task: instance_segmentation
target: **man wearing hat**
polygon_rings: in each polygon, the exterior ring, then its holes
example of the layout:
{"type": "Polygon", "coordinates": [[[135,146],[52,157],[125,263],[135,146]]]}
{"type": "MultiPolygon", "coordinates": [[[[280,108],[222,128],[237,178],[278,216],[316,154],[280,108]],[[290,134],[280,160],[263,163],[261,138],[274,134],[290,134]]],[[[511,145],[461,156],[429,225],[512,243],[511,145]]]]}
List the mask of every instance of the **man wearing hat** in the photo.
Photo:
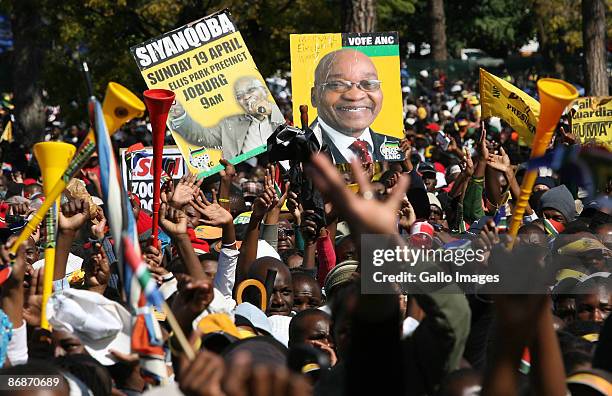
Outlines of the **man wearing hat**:
{"type": "Polygon", "coordinates": [[[547,219],[551,219],[559,222],[563,224],[567,224],[575,219],[577,213],[574,199],[571,193],[564,184],[562,185],[548,190],[547,192],[543,194],[540,200],[540,205],[542,209],[542,215],[547,219]]]}

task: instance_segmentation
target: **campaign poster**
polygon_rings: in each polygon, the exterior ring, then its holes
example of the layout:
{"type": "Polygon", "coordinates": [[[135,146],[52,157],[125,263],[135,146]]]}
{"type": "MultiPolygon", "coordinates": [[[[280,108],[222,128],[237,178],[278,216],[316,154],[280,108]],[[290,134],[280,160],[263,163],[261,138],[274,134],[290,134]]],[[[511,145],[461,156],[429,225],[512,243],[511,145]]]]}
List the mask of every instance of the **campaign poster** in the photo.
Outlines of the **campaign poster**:
{"type": "Polygon", "coordinates": [[[242,36],[233,22],[229,10],[223,10],[132,47],[131,52],[148,87],[168,89],[176,93],[176,100],[170,111],[168,125],[189,169],[200,177],[208,177],[224,168],[218,163],[221,155],[231,163],[236,164],[266,151],[267,139],[277,127],[286,121],[274,101],[248,50],[242,36]]]}
{"type": "MultiPolygon", "coordinates": [[[[120,166],[124,188],[139,197],[142,207],[152,211],[153,195],[153,147],[145,147],[145,148],[131,152],[124,148],[120,149],[120,166]]],[[[162,182],[166,179],[178,180],[189,171],[185,161],[178,147],[176,146],[164,146],[162,158],[162,182]]]]}
{"type": "Polygon", "coordinates": [[[293,113],[300,114],[299,105],[308,104],[309,123],[319,142],[327,145],[336,164],[345,163],[355,158],[368,162],[395,161],[403,159],[403,154],[399,148],[398,140],[403,138],[402,101],[400,74],[399,41],[397,32],[373,33],[294,34],[290,36],[293,113]]]}
{"type": "Polygon", "coordinates": [[[607,149],[612,151],[612,97],[585,97],[577,99],[572,107],[573,111],[572,120],[572,132],[582,144],[593,142],[600,145],[604,145],[607,149]]]}

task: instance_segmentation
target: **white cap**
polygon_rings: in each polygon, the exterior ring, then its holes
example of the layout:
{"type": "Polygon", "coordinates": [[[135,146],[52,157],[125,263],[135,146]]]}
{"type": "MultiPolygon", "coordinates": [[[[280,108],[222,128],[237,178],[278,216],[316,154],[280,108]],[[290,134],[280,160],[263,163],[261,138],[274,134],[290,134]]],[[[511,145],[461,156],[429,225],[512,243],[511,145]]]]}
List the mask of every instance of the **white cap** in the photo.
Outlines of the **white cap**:
{"type": "Polygon", "coordinates": [[[268,317],[268,322],[270,323],[271,331],[271,335],[277,340],[283,344],[283,345],[288,346],[289,336],[289,325],[291,321],[292,317],[288,316],[278,315],[273,315],[268,317]]]}
{"type": "Polygon", "coordinates": [[[49,322],[53,327],[59,330],[64,330],[75,335],[83,344],[88,353],[102,364],[108,366],[116,363],[109,351],[113,349],[126,354],[130,354],[130,343],[131,315],[126,309],[116,302],[108,299],[98,293],[85,290],[73,289],[64,289],[63,291],[54,293],[50,298],[47,304],[47,314],[49,322]]]}

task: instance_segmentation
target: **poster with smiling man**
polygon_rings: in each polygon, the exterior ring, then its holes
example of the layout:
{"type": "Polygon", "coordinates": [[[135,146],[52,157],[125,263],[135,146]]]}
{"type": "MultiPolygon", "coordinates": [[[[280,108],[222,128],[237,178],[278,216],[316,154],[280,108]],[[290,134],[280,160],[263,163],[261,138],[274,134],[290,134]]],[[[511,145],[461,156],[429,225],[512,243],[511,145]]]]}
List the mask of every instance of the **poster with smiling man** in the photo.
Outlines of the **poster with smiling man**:
{"type": "Polygon", "coordinates": [[[362,163],[403,160],[404,156],[399,147],[399,140],[403,137],[402,104],[398,36],[396,32],[382,33],[347,33],[290,35],[293,102],[294,114],[299,114],[299,105],[309,104],[309,120],[314,120],[310,125],[320,144],[326,144],[336,164],[346,163],[357,157],[362,163]]]}

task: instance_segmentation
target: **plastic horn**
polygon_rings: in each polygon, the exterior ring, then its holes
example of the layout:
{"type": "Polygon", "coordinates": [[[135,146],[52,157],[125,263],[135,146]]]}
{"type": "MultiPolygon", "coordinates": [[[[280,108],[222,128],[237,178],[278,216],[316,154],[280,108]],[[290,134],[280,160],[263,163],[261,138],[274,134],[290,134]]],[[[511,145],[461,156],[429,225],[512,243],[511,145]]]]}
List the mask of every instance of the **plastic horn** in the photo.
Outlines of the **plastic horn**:
{"type": "MultiPolygon", "coordinates": [[[[76,149],[73,145],[67,143],[57,142],[43,142],[34,145],[33,151],[40,167],[43,181],[42,181],[44,193],[47,198],[50,191],[63,174],[70,163],[76,149]]],[[[54,274],[56,236],[58,215],[59,197],[52,199],[46,199],[53,203],[47,217],[46,227],[45,260],[45,268],[43,282],[43,293],[41,311],[41,322],[40,326],[44,329],[49,329],[49,325],[46,314],[46,304],[51,294],[54,274]]]]}
{"type": "MultiPolygon", "coordinates": [[[[55,184],[49,193],[45,192],[47,199],[34,215],[30,221],[25,227],[11,248],[10,252],[14,255],[22,243],[27,240],[36,229],[42,221],[45,215],[52,205],[56,198],[58,198],[65,188],[67,184],[88,161],[95,151],[96,145],[93,131],[90,131],[82,143],[72,161],[62,176],[55,184]]],[[[110,135],[112,134],[122,125],[135,117],[141,117],[144,115],[145,107],[144,103],[135,95],[126,88],[114,82],[110,82],[107,87],[105,98],[103,104],[103,111],[110,135]]]]}
{"type": "Polygon", "coordinates": [[[243,301],[243,295],[244,291],[247,287],[254,286],[259,290],[260,294],[260,299],[261,305],[260,307],[263,312],[266,312],[267,306],[268,296],[264,284],[259,281],[255,279],[247,279],[240,283],[236,291],[236,298],[237,304],[241,304],[243,301]]]}
{"type": "MultiPolygon", "coordinates": [[[[537,83],[541,107],[540,118],[536,127],[536,133],[533,142],[531,154],[531,158],[539,157],[545,154],[546,150],[550,143],[556,126],[563,111],[572,101],[578,97],[578,93],[575,87],[565,81],[556,79],[542,78],[537,83]]],[[[515,242],[518,231],[522,223],[523,216],[536,179],[538,174],[537,169],[526,172],[521,185],[520,194],[516,203],[509,228],[510,241],[507,248],[511,249],[515,242]]]]}
{"type": "Polygon", "coordinates": [[[161,89],[152,89],[144,92],[144,99],[148,110],[152,128],[153,140],[153,203],[152,234],[152,243],[156,243],[158,236],[161,178],[163,150],[166,125],[169,110],[175,99],[175,95],[172,91],[161,89]]]}

